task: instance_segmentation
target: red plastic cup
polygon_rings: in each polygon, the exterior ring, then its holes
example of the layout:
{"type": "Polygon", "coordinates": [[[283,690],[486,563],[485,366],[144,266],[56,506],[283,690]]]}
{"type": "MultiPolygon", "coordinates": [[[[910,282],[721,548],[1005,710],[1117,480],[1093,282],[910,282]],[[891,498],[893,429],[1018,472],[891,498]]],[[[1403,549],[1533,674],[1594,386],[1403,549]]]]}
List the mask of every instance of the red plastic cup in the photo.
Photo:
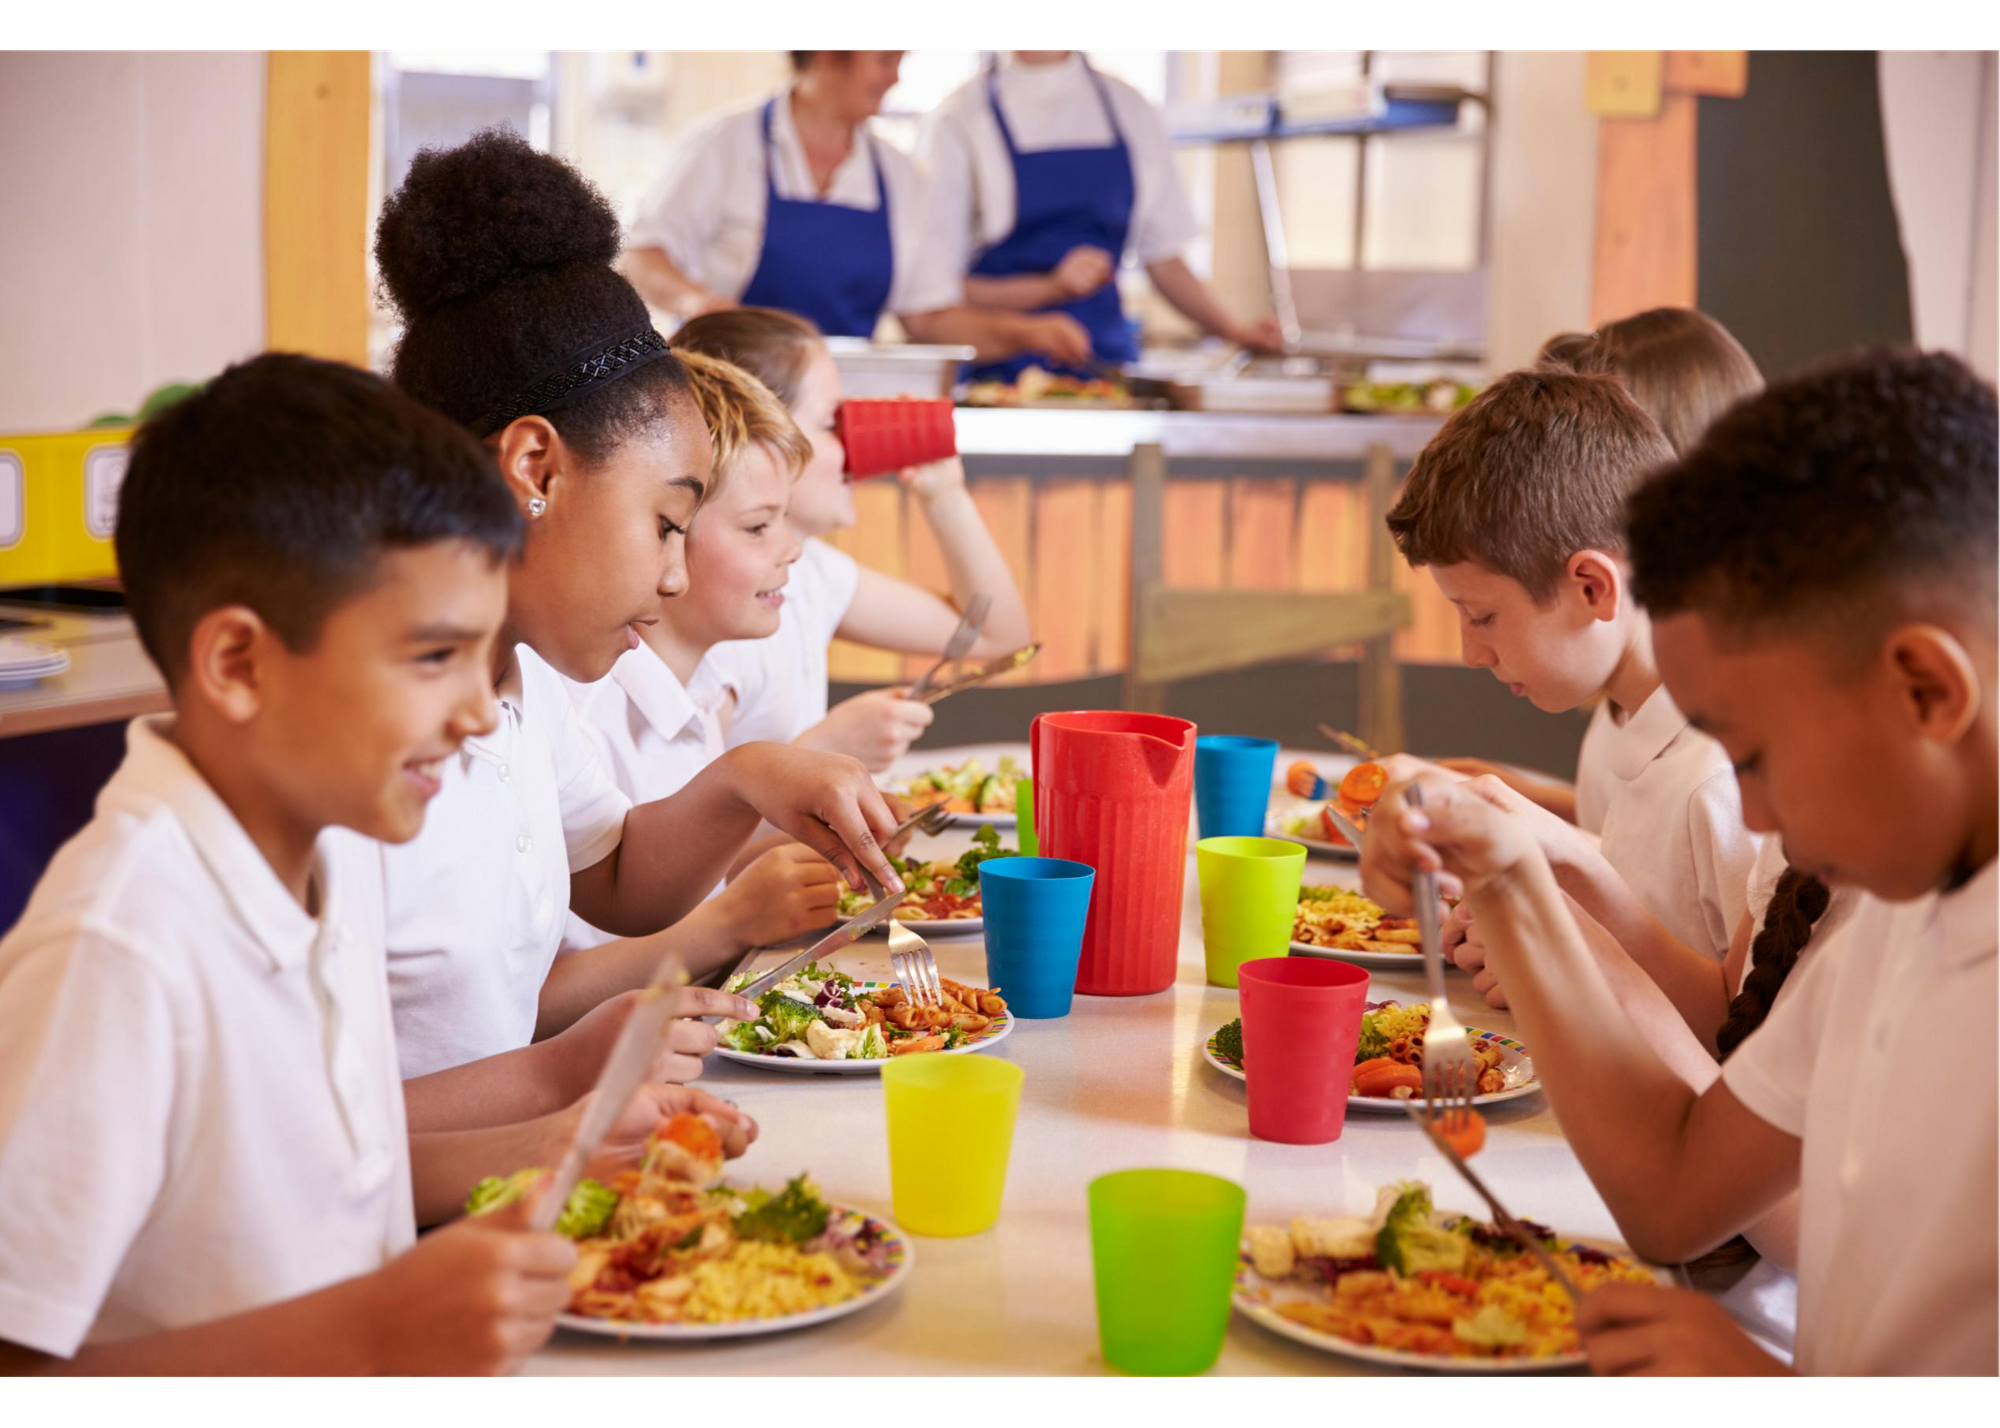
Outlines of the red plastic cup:
{"type": "Polygon", "coordinates": [[[1250,1131],[1257,1138],[1286,1144],[1325,1144],[1338,1139],[1342,1133],[1369,978],[1365,970],[1340,962],[1308,957],[1278,957],[1246,961],[1238,969],[1250,1131]]]}
{"type": "Polygon", "coordinates": [[[1080,994],[1106,996],[1148,995],[1165,989],[1176,981],[1197,726],[1170,716],[1116,711],[1070,711],[1041,714],[1031,724],[1034,824],[1041,856],[1083,863],[1097,870],[1074,989],[1080,994]]]}
{"type": "Polygon", "coordinates": [[[887,473],[948,457],[956,453],[953,405],[948,398],[903,398],[845,400],[836,410],[835,425],[846,451],[846,472],[857,479],[887,473]]]}

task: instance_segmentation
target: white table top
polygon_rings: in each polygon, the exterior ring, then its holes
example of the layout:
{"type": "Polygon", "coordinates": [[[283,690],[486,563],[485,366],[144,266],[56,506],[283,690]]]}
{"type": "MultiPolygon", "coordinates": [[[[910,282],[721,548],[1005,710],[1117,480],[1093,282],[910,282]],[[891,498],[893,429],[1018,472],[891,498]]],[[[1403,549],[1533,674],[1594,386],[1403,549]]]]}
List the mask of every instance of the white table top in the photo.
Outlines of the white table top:
{"type": "MultiPolygon", "coordinates": [[[[1074,1374],[1107,1372],[1098,1350],[1085,1188],[1096,1175],[1136,1167],[1187,1167],[1229,1177],[1247,1187],[1249,1223],[1286,1223],[1295,1212],[1367,1213],[1379,1185],[1410,1177],[1428,1180],[1443,1207],[1478,1212],[1478,1201],[1402,1116],[1348,1115],[1341,1139],[1323,1147],[1258,1142],[1248,1135],[1244,1086],[1207,1066],[1201,1047],[1214,1028],[1238,1016],[1236,991],[1206,986],[1191,834],[1177,984],[1144,998],[1079,997],[1065,1020],[1023,1021],[992,1053],[1023,1066],[1025,1081],[1001,1217],[994,1230],[953,1240],[913,1236],[915,1267],[904,1289],[881,1304],[816,1329],[688,1347],[625,1343],[562,1331],[526,1365],[528,1373],[757,1375],[1074,1374]]],[[[803,1169],[812,1172],[828,1198],[889,1215],[892,1207],[880,1082],[875,1077],[775,1075],[713,1058],[699,1085],[739,1104],[760,1120],[761,1138],[730,1171],[739,1180],[776,1186],[803,1169]]],[[[1480,1173],[1513,1212],[1580,1236],[1618,1240],[1612,1217],[1568,1148],[1543,1097],[1490,1108],[1480,1173]]],[[[1379,1372],[1369,1365],[1313,1351],[1238,1317],[1232,1320],[1216,1372],[1247,1375],[1379,1372]]],[[[931,940],[943,974],[985,985],[984,942],[969,937],[931,940]]],[[[1463,1018],[1477,1026],[1513,1035],[1511,1015],[1488,1008],[1454,972],[1454,999],[1463,1018]]],[[[1421,971],[1371,972],[1370,999],[1423,1000],[1421,971]]],[[[899,772],[1011,751],[1026,765],[1026,747],[923,750],[899,764],[899,772]]],[[[856,976],[888,974],[886,942],[874,937],[839,958],[856,976]]],[[[1311,856],[1305,874],[1309,883],[1357,885],[1354,862],[1311,856]]],[[[957,827],[928,844],[941,857],[964,849],[972,830],[957,827]]],[[[1330,769],[1345,761],[1320,752],[1315,761],[1330,769]]]]}

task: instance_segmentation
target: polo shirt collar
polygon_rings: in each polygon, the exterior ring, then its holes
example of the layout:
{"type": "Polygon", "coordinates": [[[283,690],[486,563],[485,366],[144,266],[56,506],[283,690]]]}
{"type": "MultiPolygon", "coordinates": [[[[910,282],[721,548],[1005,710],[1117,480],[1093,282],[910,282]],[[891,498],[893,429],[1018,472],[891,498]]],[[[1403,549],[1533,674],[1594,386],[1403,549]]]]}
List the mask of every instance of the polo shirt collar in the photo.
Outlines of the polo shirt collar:
{"type": "MultiPolygon", "coordinates": [[[[230,809],[172,739],[173,715],[142,716],[128,727],[128,756],[100,799],[101,809],[155,802],[170,811],[253,938],[277,970],[303,966],[321,928],[288,891],[230,809]]],[[[324,856],[317,854],[313,877],[320,894],[322,917],[331,923],[335,902],[324,856]]]]}
{"type": "MultiPolygon", "coordinates": [[[[697,705],[689,691],[658,654],[642,642],[638,648],[629,651],[614,664],[611,676],[654,730],[670,741],[700,715],[697,705]]],[[[701,674],[698,668],[695,679],[700,682],[701,674]]]]}
{"type": "Polygon", "coordinates": [[[1637,778],[1689,725],[1687,718],[1680,712],[1662,683],[1636,710],[1629,712],[1621,724],[1607,709],[1606,730],[1606,764],[1620,780],[1630,781],[1637,778]]]}

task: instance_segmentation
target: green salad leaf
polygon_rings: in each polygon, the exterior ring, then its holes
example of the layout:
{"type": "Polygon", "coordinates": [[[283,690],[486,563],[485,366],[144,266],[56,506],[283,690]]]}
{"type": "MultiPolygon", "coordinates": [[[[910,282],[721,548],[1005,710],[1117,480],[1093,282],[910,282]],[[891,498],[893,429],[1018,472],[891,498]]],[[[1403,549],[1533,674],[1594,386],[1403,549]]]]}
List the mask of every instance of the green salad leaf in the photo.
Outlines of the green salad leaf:
{"type": "MultiPolygon", "coordinates": [[[[573,1188],[555,1226],[558,1232],[572,1239],[581,1239],[599,1233],[608,1222],[619,1201],[618,1194],[593,1179],[584,1178],[573,1188]]],[[[505,1177],[487,1176],[474,1186],[465,1204],[465,1213],[471,1217],[494,1212],[520,1199],[547,1170],[541,1167],[530,1167],[505,1177]]]]}
{"type": "Polygon", "coordinates": [[[808,1176],[802,1174],[790,1180],[783,1191],[775,1196],[757,1188],[743,1195],[744,1210],[733,1219],[736,1233],[744,1239],[798,1244],[812,1239],[824,1232],[830,1215],[829,1208],[808,1176]]]}

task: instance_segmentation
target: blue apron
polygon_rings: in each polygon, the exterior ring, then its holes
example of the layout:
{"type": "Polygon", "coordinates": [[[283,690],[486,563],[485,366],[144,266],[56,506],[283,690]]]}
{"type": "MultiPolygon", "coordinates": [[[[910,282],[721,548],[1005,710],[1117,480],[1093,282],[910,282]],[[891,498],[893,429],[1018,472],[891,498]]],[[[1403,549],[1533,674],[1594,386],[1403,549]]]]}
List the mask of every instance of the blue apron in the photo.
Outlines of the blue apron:
{"type": "MultiPolygon", "coordinates": [[[[743,305],[779,308],[810,319],[828,336],[871,338],[892,290],[894,263],[889,204],[880,151],[872,149],[879,205],[871,211],[823,201],[782,199],[777,191],[771,131],[774,100],[766,102],[761,115],[767,184],[767,209],[759,263],[740,299],[743,305]]],[[[857,135],[860,142],[874,143],[864,131],[857,135]]]]}
{"type": "MultiPolygon", "coordinates": [[[[1002,277],[1051,271],[1071,248],[1085,244],[1103,248],[1118,262],[1126,247],[1135,195],[1134,167],[1102,80],[1086,65],[1114,137],[1111,146],[1020,152],[999,102],[996,74],[990,67],[985,78],[989,104],[1013,167],[1016,215],[1010,234],[982,255],[971,271],[977,276],[1002,277]]],[[[1067,313],[1088,330],[1097,360],[1117,364],[1137,358],[1137,344],[1124,317],[1115,278],[1091,294],[1041,311],[1067,313]]],[[[1088,377],[1035,354],[1026,354],[973,369],[968,375],[974,380],[1012,381],[1029,364],[1088,377]]]]}

